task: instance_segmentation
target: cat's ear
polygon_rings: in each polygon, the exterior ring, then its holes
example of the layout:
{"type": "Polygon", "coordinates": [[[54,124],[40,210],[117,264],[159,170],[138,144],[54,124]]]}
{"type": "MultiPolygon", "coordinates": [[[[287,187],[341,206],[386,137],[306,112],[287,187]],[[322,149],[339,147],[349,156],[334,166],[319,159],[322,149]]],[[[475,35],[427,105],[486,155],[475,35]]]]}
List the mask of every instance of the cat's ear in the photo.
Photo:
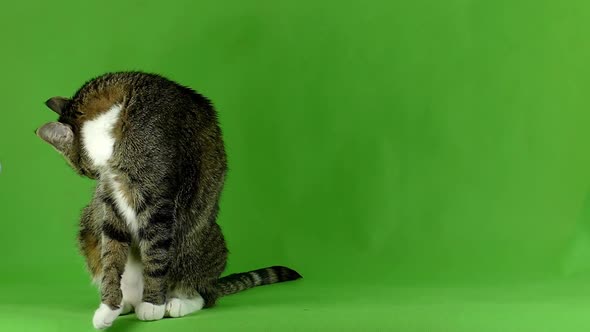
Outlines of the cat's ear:
{"type": "Polygon", "coordinates": [[[40,138],[54,146],[58,151],[63,152],[72,145],[74,136],[72,130],[70,126],[59,122],[50,122],[37,129],[36,133],[40,138]]]}
{"type": "Polygon", "coordinates": [[[45,105],[58,114],[61,115],[64,109],[70,100],[70,99],[62,97],[52,97],[45,102],[45,105]]]}

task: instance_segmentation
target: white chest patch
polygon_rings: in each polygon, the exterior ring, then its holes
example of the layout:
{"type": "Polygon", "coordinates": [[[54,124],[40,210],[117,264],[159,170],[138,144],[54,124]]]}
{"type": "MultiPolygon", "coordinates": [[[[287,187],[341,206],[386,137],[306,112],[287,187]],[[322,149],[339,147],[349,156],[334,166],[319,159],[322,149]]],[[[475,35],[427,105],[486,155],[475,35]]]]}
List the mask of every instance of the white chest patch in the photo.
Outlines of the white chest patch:
{"type": "Polygon", "coordinates": [[[118,209],[128,226],[133,237],[137,236],[138,232],[138,228],[137,215],[135,211],[129,204],[122,191],[121,192],[120,184],[117,182],[112,174],[108,175],[112,189],[112,194],[116,205],[118,209]]]}
{"type": "Polygon", "coordinates": [[[134,308],[142,302],[144,282],[143,279],[143,266],[141,262],[134,257],[133,257],[130,252],[121,281],[121,288],[123,295],[123,300],[124,304],[131,304],[134,308]]]}
{"type": "Polygon", "coordinates": [[[83,146],[87,155],[91,160],[94,166],[102,170],[103,179],[107,181],[112,190],[113,198],[119,211],[125,220],[133,236],[137,234],[137,216],[133,208],[130,206],[121,190],[120,184],[116,181],[114,176],[108,166],[108,160],[112,157],[115,142],[115,138],[113,134],[113,129],[119,118],[120,113],[122,109],[121,105],[115,104],[108,110],[93,120],[85,122],[81,130],[83,146]]]}
{"type": "Polygon", "coordinates": [[[107,162],[112,156],[115,139],[112,133],[113,128],[119,117],[119,114],[121,110],[121,105],[115,104],[108,111],[102,114],[93,120],[85,122],[81,130],[83,146],[88,156],[96,167],[101,167],[106,166],[107,162]]]}

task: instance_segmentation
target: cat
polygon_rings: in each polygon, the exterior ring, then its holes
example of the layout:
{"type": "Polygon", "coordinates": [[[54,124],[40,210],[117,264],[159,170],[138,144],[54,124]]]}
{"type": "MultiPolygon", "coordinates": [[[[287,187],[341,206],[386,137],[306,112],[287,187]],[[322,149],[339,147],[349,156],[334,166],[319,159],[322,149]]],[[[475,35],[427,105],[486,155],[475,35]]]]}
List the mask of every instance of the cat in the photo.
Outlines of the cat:
{"type": "Polygon", "coordinates": [[[98,329],[108,328],[119,315],[134,312],[141,321],[159,320],[165,317],[180,317],[213,305],[219,297],[257,286],[298,279],[302,276],[291,268],[276,266],[219,278],[225,268],[228,252],[222,231],[216,221],[219,207],[219,200],[227,170],[226,154],[216,111],[208,99],[195,91],[159,75],[141,72],[117,72],[102,75],[88,81],[70,98],[54,97],[46,101],[46,106],[59,115],[58,121],[48,123],[36,130],[36,135],[53,146],[77,173],[98,181],[92,200],[82,211],[78,236],[79,248],[86,260],[87,268],[100,289],[101,302],[93,317],[93,326],[98,329]]]}

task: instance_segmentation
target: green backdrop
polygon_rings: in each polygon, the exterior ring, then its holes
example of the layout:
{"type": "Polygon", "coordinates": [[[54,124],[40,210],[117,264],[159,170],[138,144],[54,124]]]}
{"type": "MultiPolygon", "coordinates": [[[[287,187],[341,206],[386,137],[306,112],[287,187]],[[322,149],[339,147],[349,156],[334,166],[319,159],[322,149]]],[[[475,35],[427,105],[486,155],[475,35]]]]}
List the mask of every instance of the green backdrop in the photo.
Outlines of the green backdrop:
{"type": "Polygon", "coordinates": [[[0,331],[92,331],[91,317],[99,301],[75,246],[76,223],[81,209],[91,196],[93,182],[76,176],[61,157],[33,134],[35,128],[56,118],[42,103],[51,95],[70,95],[86,80],[107,71],[138,69],[160,73],[200,91],[214,101],[220,113],[231,168],[223,198],[220,218],[231,252],[228,273],[277,264],[289,265],[305,275],[302,281],[259,288],[222,299],[218,306],[181,319],[144,323],[130,316],[117,320],[112,331],[432,331],[436,332],[529,331],[588,331],[590,327],[590,49],[590,5],[587,1],[463,0],[270,1],[71,1],[5,1],[0,4],[0,164],[0,331]]]}

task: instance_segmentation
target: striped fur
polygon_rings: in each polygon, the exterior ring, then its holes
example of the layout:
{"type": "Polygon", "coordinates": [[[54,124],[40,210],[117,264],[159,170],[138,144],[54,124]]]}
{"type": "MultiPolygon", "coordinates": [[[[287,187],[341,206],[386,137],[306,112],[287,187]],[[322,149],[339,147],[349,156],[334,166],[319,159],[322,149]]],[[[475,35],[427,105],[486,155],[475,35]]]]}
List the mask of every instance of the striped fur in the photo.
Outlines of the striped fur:
{"type": "Polygon", "coordinates": [[[299,273],[289,268],[281,266],[274,266],[270,267],[242,273],[233,274],[220,278],[217,284],[217,288],[221,296],[230,295],[254,287],[299,279],[303,277],[299,273]]]}
{"type": "Polygon", "coordinates": [[[220,199],[227,171],[227,159],[216,112],[208,99],[188,88],[157,75],[137,72],[104,74],[88,82],[71,98],[54,97],[46,105],[60,115],[58,121],[49,123],[37,130],[37,135],[54,147],[80,175],[97,180],[94,196],[82,213],[78,242],[92,276],[100,284],[101,302],[93,320],[96,328],[107,328],[120,314],[134,310],[140,320],[157,320],[164,316],[179,317],[215,304],[219,297],[257,286],[298,279],[300,275],[289,268],[277,266],[220,278],[226,266],[228,250],[217,220],[220,199]]]}

